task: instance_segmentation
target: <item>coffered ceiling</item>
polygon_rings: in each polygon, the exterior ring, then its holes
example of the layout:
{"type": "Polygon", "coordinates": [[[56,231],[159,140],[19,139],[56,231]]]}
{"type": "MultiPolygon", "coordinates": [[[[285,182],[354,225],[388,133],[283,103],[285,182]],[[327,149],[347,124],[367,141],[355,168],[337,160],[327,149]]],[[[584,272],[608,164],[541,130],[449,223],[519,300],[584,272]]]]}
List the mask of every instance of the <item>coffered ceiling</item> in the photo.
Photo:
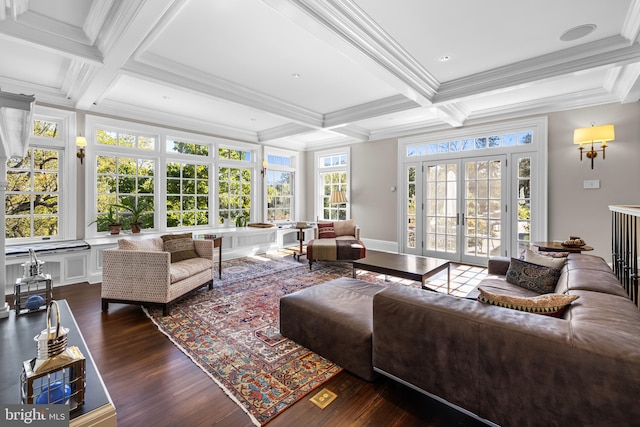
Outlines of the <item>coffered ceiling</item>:
{"type": "Polygon", "coordinates": [[[488,121],[614,102],[637,102],[640,98],[640,0],[540,0],[533,2],[504,0],[197,0],[4,0],[0,10],[0,88],[4,91],[36,95],[36,102],[144,121],[236,139],[304,150],[451,128],[488,121]]]}

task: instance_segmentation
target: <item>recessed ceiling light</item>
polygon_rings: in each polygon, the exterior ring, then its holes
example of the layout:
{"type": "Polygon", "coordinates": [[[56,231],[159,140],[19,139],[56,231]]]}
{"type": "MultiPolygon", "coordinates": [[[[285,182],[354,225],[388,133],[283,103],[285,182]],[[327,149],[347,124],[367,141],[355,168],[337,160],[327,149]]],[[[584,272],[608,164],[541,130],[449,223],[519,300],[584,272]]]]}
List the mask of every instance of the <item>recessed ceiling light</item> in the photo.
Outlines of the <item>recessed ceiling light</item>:
{"type": "Polygon", "coordinates": [[[593,24],[584,24],[586,25],[581,25],[570,29],[564,32],[560,37],[560,41],[571,41],[579,39],[584,37],[588,35],[595,30],[597,26],[593,24]]]}
{"type": "Polygon", "coordinates": [[[450,60],[452,58],[448,55],[446,55],[439,58],[440,63],[441,62],[446,62],[450,60]]]}
{"type": "Polygon", "coordinates": [[[165,95],[161,97],[165,100],[169,100],[171,98],[169,96],[165,95]]]}
{"type": "Polygon", "coordinates": [[[293,73],[291,76],[294,78],[299,78],[301,77],[300,74],[296,73],[293,73]]]}

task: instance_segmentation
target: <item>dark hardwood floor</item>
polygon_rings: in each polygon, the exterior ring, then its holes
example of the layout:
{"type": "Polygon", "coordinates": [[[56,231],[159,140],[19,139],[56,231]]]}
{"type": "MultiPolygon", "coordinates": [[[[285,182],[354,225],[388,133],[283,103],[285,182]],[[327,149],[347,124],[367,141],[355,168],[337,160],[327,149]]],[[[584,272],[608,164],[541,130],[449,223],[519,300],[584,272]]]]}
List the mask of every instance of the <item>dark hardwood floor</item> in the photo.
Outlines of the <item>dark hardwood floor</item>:
{"type": "MultiPolygon", "coordinates": [[[[108,313],[102,313],[100,303],[100,285],[83,284],[54,287],[54,298],[67,300],[115,405],[119,427],[160,426],[252,426],[251,420],[223,391],[164,335],[159,331],[138,306],[111,304],[108,313]]],[[[313,393],[305,397],[269,423],[269,427],[290,426],[478,426],[483,424],[411,389],[386,378],[381,378],[370,384],[344,371],[323,385],[338,395],[337,399],[322,411],[308,400],[313,393]]]]}

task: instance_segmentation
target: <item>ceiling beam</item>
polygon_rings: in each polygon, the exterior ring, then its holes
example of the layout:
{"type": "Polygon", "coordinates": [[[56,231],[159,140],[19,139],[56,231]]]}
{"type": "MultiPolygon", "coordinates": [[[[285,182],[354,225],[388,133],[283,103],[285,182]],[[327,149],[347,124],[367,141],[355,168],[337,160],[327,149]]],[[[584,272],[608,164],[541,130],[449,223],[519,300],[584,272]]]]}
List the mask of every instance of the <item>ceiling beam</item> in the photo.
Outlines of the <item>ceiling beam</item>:
{"type": "Polygon", "coordinates": [[[76,108],[84,110],[90,109],[94,103],[98,103],[118,75],[120,68],[126,64],[131,58],[150,33],[158,24],[166,14],[176,14],[184,4],[183,0],[130,0],[117,3],[119,7],[116,11],[105,32],[98,37],[98,44],[104,53],[104,67],[92,67],[74,87],[69,95],[75,100],[76,108]]]}
{"type": "Polygon", "coordinates": [[[629,45],[628,40],[620,36],[615,36],[609,38],[567,49],[506,66],[443,83],[434,99],[434,103],[447,103],[470,97],[484,95],[488,93],[503,92],[507,90],[533,84],[540,81],[564,76],[568,74],[582,72],[613,65],[622,65],[640,61],[640,45],[636,43],[629,45]]]}
{"type": "Polygon", "coordinates": [[[330,128],[345,125],[354,122],[384,115],[400,112],[419,107],[421,105],[407,98],[403,95],[395,95],[389,97],[325,114],[324,119],[324,128],[330,128]]]}
{"type": "Polygon", "coordinates": [[[279,139],[297,135],[314,131],[315,129],[298,124],[294,123],[290,123],[284,125],[258,132],[258,140],[261,142],[266,142],[279,139]]]}
{"type": "Polygon", "coordinates": [[[345,55],[382,80],[396,89],[399,93],[423,106],[430,105],[440,83],[400,45],[351,0],[262,0],[292,21],[329,43],[345,55]],[[335,37],[326,37],[328,32],[335,37]]]}
{"type": "Polygon", "coordinates": [[[69,58],[97,66],[102,64],[103,58],[99,50],[95,47],[88,44],[87,39],[81,29],[54,20],[31,12],[25,12],[18,21],[7,19],[0,21],[0,37],[15,41],[69,58]]]}
{"type": "Polygon", "coordinates": [[[605,78],[604,87],[606,89],[613,94],[623,103],[636,102],[640,100],[640,63],[635,63],[626,66],[613,68],[608,71],[605,78]]]}

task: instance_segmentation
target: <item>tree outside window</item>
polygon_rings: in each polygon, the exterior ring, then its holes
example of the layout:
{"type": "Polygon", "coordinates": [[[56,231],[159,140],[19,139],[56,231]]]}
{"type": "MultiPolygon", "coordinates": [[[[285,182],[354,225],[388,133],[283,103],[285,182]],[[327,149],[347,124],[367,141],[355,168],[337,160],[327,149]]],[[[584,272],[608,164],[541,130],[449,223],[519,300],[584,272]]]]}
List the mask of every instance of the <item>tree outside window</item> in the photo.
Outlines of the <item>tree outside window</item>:
{"type": "Polygon", "coordinates": [[[285,221],[292,220],[292,207],[293,195],[292,191],[293,173],[273,170],[268,170],[266,174],[267,188],[267,221],[285,221]]]}
{"type": "Polygon", "coordinates": [[[202,164],[168,162],[166,170],[166,180],[167,194],[166,198],[167,212],[167,227],[188,227],[209,224],[209,166],[202,164]]]}
{"type": "MultiPolygon", "coordinates": [[[[132,203],[149,207],[147,211],[139,218],[143,229],[155,228],[154,219],[154,180],[155,162],[150,159],[104,155],[98,155],[96,159],[97,165],[97,215],[103,215],[107,213],[111,205],[122,204],[124,200],[128,200],[132,203]]],[[[120,222],[128,226],[128,214],[125,209],[117,208],[116,213],[120,222]]],[[[98,232],[107,231],[106,224],[98,224],[98,232]]]]}
{"type": "MultiPolygon", "coordinates": [[[[59,234],[60,213],[59,208],[60,193],[59,189],[60,171],[60,150],[50,149],[30,148],[24,158],[7,160],[7,185],[5,205],[6,212],[5,225],[5,235],[7,239],[18,238],[53,237],[59,234]]],[[[49,135],[56,135],[57,129],[39,127],[37,131],[42,131],[49,135]]]]}
{"type": "Polygon", "coordinates": [[[233,221],[240,217],[244,218],[248,221],[251,217],[251,180],[252,170],[248,168],[219,167],[218,174],[218,181],[219,201],[218,220],[219,224],[223,224],[225,219],[233,221]]]}

